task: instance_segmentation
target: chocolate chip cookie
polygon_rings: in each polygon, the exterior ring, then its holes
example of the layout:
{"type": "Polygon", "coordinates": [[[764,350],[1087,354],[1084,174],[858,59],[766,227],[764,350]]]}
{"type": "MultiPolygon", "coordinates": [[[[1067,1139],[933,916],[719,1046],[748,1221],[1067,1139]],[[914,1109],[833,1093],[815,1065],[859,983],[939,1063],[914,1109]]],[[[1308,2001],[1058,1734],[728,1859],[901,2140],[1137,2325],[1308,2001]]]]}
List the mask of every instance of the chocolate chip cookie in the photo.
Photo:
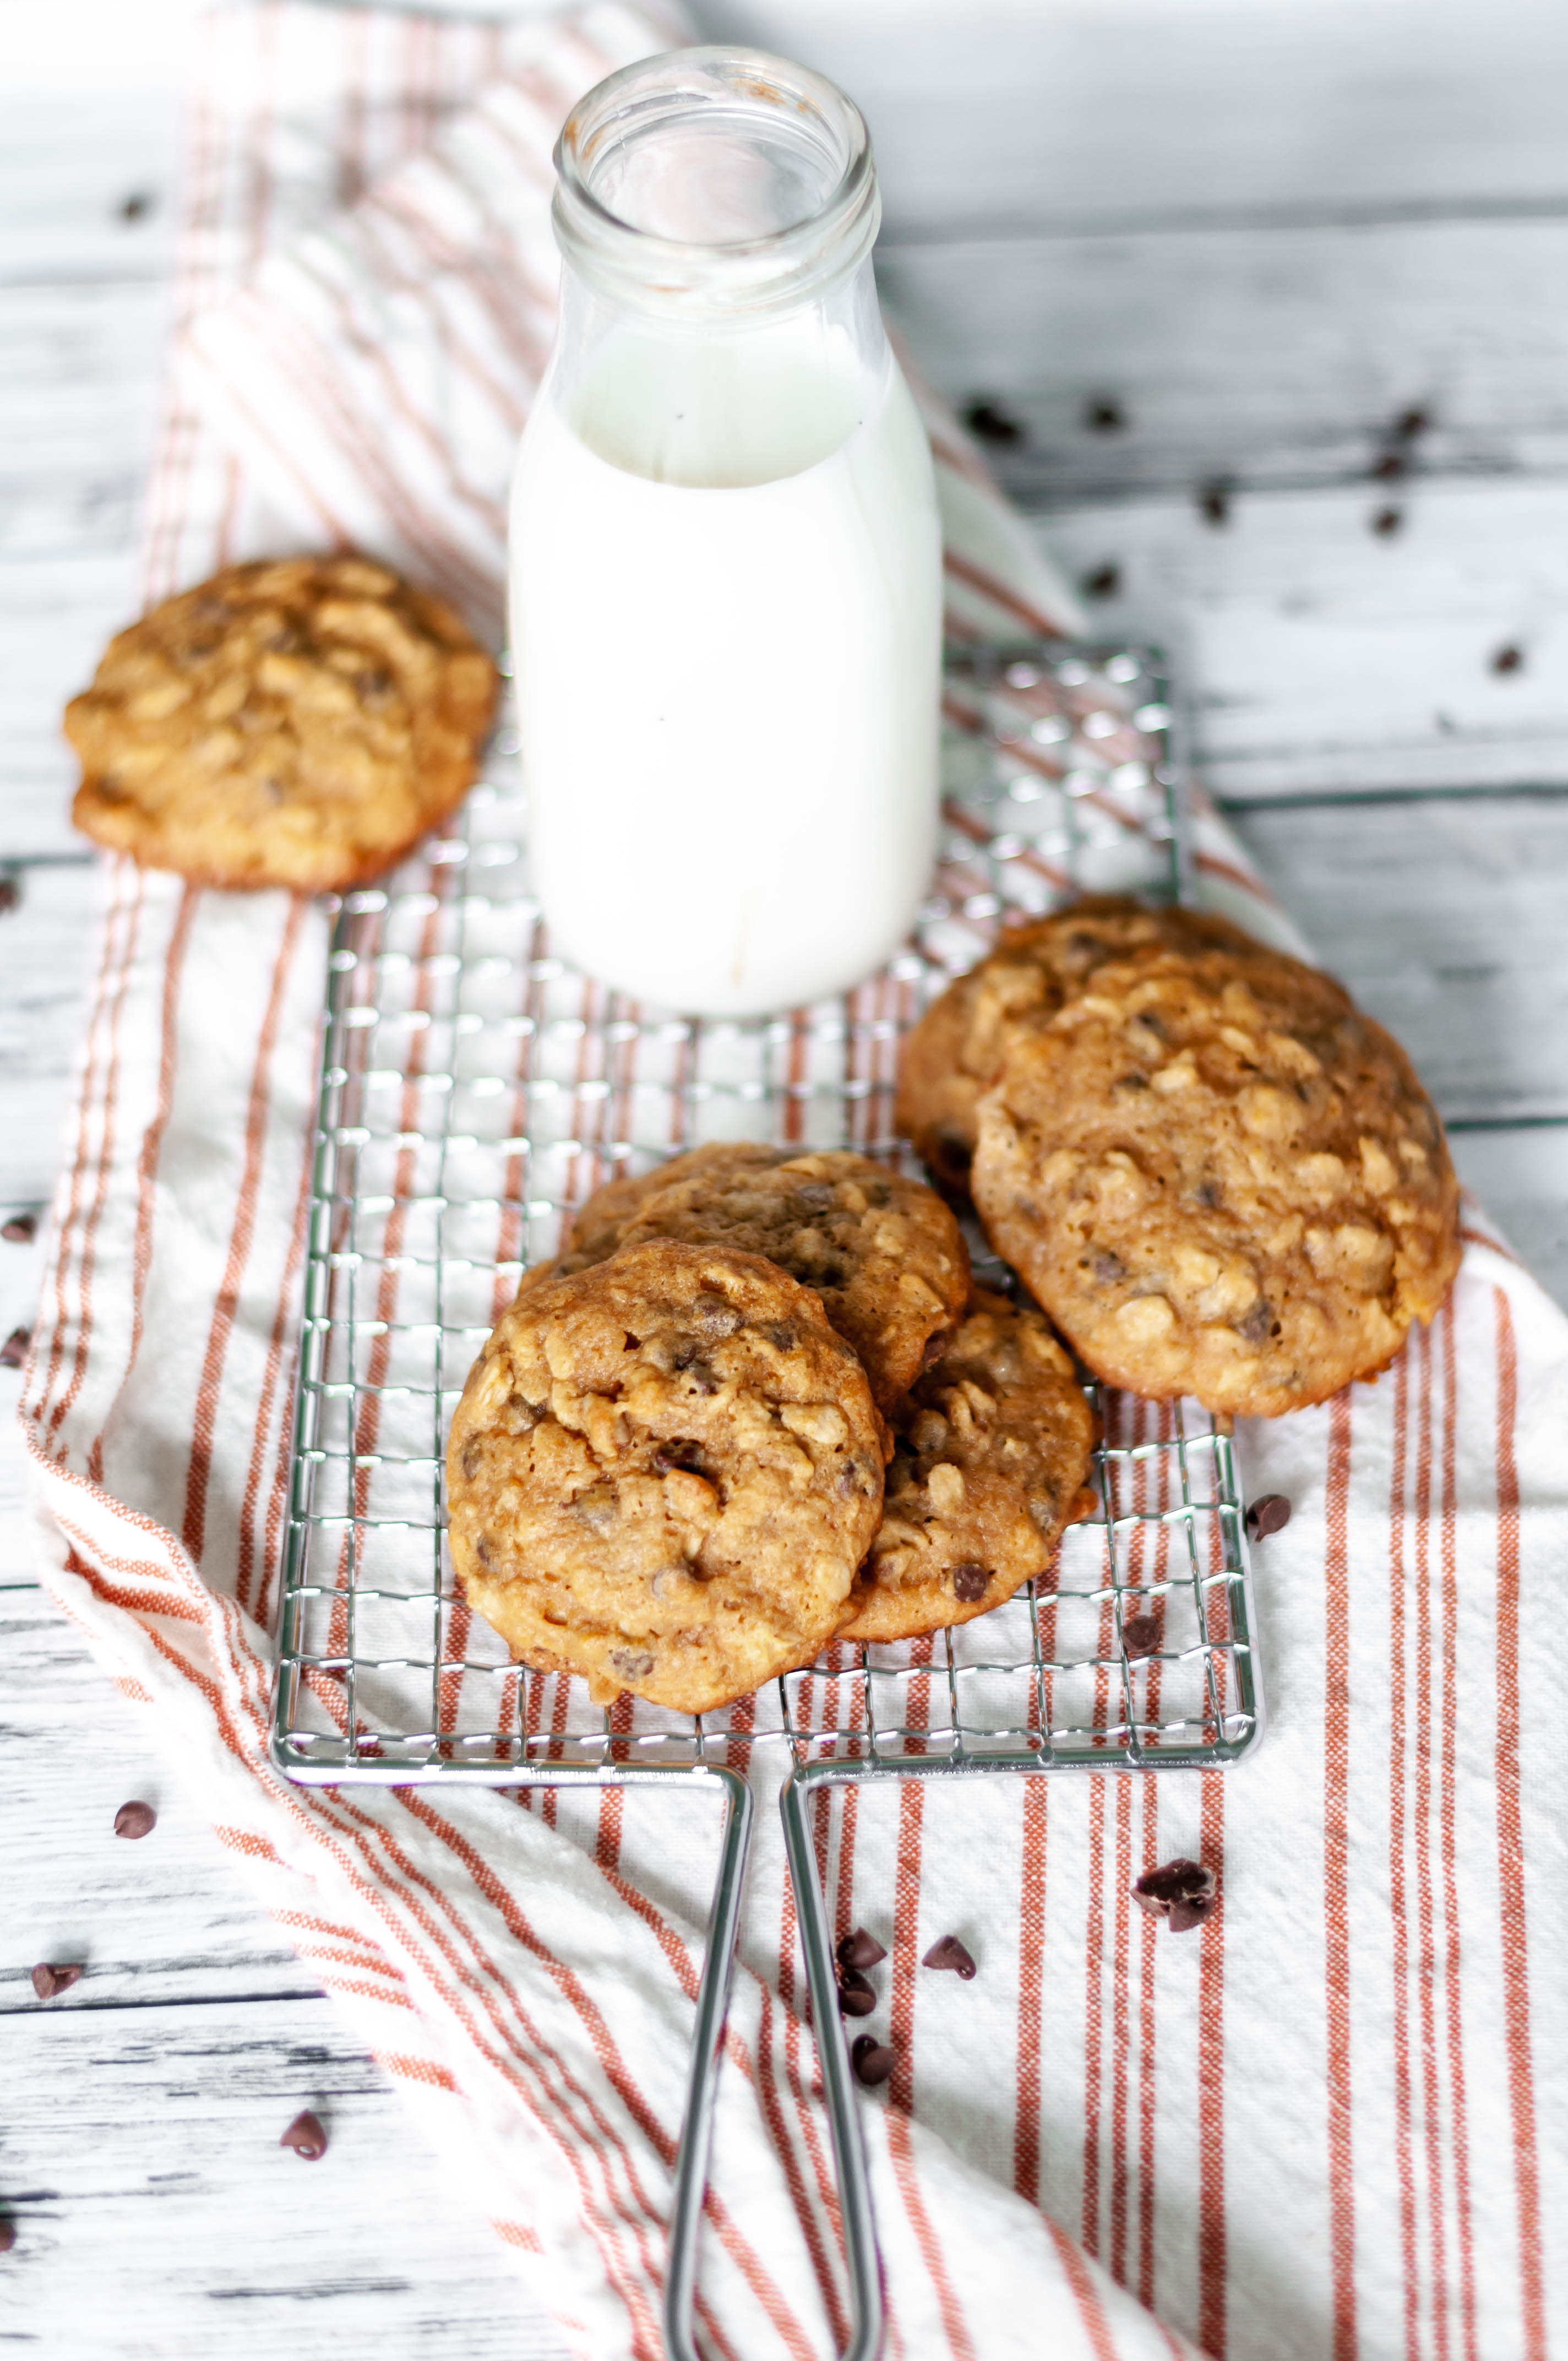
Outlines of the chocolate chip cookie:
{"type": "Polygon", "coordinates": [[[1046,1570],[1065,1525],[1093,1510],[1094,1495],[1086,1488],[1095,1423],[1070,1359],[1038,1312],[978,1290],[968,1314],[943,1355],[891,1414],[896,1447],[887,1475],[883,1521],[856,1584],[843,1639],[878,1642],[918,1636],[981,1614],[1046,1570]]]}
{"type": "Polygon", "coordinates": [[[861,1367],[810,1291],[757,1256],[658,1241],[524,1291],[502,1317],[469,1377],[448,1438],[447,1473],[451,1555],[467,1598],[530,1666],[582,1674],[600,1704],[624,1690],[685,1713],[712,1710],[815,1657],[845,1617],[855,1572],[875,1532],[883,1499],[882,1426],[861,1367]]]}
{"type": "Polygon", "coordinates": [[[1125,896],[1090,897],[1040,920],[1004,931],[990,953],[941,994],[906,1037],[901,1055],[895,1124],[911,1139],[941,1187],[959,1199],[966,1193],[976,1136],[978,1098],[1000,1068],[1011,1023],[1048,1016],[1081,991],[1099,965],[1150,950],[1194,950],[1214,947],[1263,954],[1264,948],[1223,918],[1179,907],[1149,908],[1125,896]]]}
{"type": "Polygon", "coordinates": [[[763,1255],[820,1296],[831,1323],[854,1347],[866,1368],[877,1403],[884,1409],[902,1395],[961,1313],[970,1285],[968,1251],[952,1213],[929,1189],[851,1151],[801,1151],[738,1142],[692,1150],[636,1184],[613,1183],[588,1201],[572,1226],[568,1251],[595,1257],[662,1237],[763,1255]],[[629,1192],[607,1207],[610,1189],[629,1192]]]}
{"type": "Polygon", "coordinates": [[[271,560],[231,567],[155,609],[110,642],[91,688],[69,704],[64,728],[82,763],[72,818],[85,834],[143,862],[214,886],[336,890],[382,873],[455,807],[473,780],[496,700],[497,669],[452,608],[365,559],[347,557],[271,560]]]}
{"type": "Polygon", "coordinates": [[[1155,1399],[1190,1394],[1215,1411],[1269,1416],[1327,1398],[1354,1378],[1376,1375],[1398,1351],[1411,1320],[1431,1321],[1458,1268],[1457,1189],[1440,1122],[1400,1048],[1328,978],[1281,953],[1157,952],[1098,967],[1088,987],[1046,1020],[1012,1027],[997,1082],[981,1099],[972,1189],[988,1233],[1092,1371],[1105,1380],[1155,1399]]]}

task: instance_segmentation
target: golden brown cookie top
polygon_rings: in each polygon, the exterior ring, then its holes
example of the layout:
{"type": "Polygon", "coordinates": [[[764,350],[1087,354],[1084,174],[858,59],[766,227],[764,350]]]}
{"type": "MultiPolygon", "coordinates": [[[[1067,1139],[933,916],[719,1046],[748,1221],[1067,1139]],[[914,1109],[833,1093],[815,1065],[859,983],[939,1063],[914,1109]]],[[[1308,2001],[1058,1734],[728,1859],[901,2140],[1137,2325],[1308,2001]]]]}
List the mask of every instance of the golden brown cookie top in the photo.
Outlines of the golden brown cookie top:
{"type": "Polygon", "coordinates": [[[625,1246],[661,1237],[728,1246],[765,1257],[819,1295],[832,1324],[861,1356],[880,1407],[894,1401],[916,1378],[935,1339],[945,1335],[961,1313],[970,1286],[967,1248],[953,1215],[931,1190],[850,1150],[791,1152],[768,1162],[701,1161],[704,1150],[668,1165],[663,1186],[651,1191],[620,1236],[625,1246]]]}
{"type": "Polygon", "coordinates": [[[1126,896],[1096,896],[1003,933],[991,951],[934,1002],[906,1038],[901,1053],[895,1125],[913,1142],[942,1188],[959,1198],[965,1194],[976,1137],[978,1097],[1000,1070],[1009,1027],[1015,1022],[1047,1017],[1082,989],[1098,967],[1134,954],[1219,948],[1263,955],[1266,949],[1224,918],[1179,906],[1150,908],[1126,896]]]}
{"type": "Polygon", "coordinates": [[[1098,968],[1089,987],[1045,1021],[1013,1028],[997,1082],[982,1098],[972,1186],[988,1233],[1097,1376],[1157,1399],[1190,1392],[1213,1411],[1270,1416],[1317,1400],[1387,1365],[1412,1318],[1431,1319],[1458,1268],[1457,1190],[1439,1121],[1401,1049],[1332,980],[1281,954],[1151,955],[1098,968]]]}
{"type": "Polygon", "coordinates": [[[873,1533],[883,1500],[882,1427],[861,1367],[809,1291],[758,1257],[659,1240],[526,1291],[502,1317],[469,1378],[452,1425],[447,1458],[451,1551],[466,1594],[524,1662],[582,1673],[601,1702],[623,1688],[685,1713],[712,1709],[814,1658],[843,1619],[854,1572],[873,1533]]]}
{"type": "Polygon", "coordinates": [[[364,558],[292,558],[236,566],[159,607],[111,641],[91,687],[69,704],[64,727],[83,767],[72,817],[87,835],[145,863],[219,886],[335,890],[380,873],[455,806],[473,779],[496,699],[496,666],[451,607],[364,558]]]}
{"type": "Polygon", "coordinates": [[[1093,1510],[1093,1494],[1086,1489],[1095,1422],[1069,1357],[1039,1312],[978,1289],[969,1312],[945,1352],[892,1412],[895,1453],[887,1473],[883,1520],[855,1587],[852,1616],[839,1636],[851,1641],[883,1642],[919,1636],[986,1612],[1046,1569],[1065,1525],[1093,1510]]]}

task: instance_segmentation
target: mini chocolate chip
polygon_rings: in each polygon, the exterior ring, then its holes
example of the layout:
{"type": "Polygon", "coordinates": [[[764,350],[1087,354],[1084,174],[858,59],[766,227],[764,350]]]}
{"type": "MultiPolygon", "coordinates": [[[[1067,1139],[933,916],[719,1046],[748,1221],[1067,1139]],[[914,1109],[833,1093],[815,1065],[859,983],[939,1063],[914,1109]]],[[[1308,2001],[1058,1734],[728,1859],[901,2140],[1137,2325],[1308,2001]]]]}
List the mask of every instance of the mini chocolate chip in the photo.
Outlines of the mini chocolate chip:
{"type": "Polygon", "coordinates": [[[1431,422],[1429,413],[1423,407],[1416,406],[1405,410],[1395,422],[1393,432],[1399,440],[1408,442],[1414,440],[1429,430],[1431,422]]]}
{"type": "Polygon", "coordinates": [[[1222,1192],[1219,1183],[1212,1180],[1205,1180],[1198,1184],[1193,1193],[1195,1203],[1207,1209],[1216,1209],[1222,1202],[1222,1192]]]}
{"type": "Polygon", "coordinates": [[[1274,1317],[1274,1308],[1267,1299],[1259,1297],[1234,1324],[1236,1332],[1251,1344],[1260,1345],[1268,1334],[1274,1317]]]}
{"type": "Polygon", "coordinates": [[[944,1328],[927,1337],[922,1352],[922,1371],[929,1369],[943,1358],[952,1340],[953,1331],[944,1328]]]}
{"type": "Polygon", "coordinates": [[[623,1649],[610,1651],[609,1662],[627,1680],[642,1678],[652,1670],[655,1661],[654,1653],[647,1651],[623,1649]]]}
{"type": "Polygon", "coordinates": [[[464,1447],[461,1456],[461,1470],[465,1478],[471,1482],[477,1476],[483,1458],[482,1445],[477,1437],[470,1440],[464,1447]]]}
{"type": "Polygon", "coordinates": [[[837,1948],[837,1956],[841,1967],[862,1971],[880,1963],[887,1955],[885,1948],[863,1928],[858,1928],[840,1938],[837,1948]]]}
{"type": "Polygon", "coordinates": [[[744,1324],[743,1315],[721,1296],[706,1292],[696,1298],[693,1309],[707,1337],[716,1338],[732,1334],[744,1324]]]}
{"type": "Polygon", "coordinates": [[[1141,1613],[1125,1619],[1123,1625],[1123,1643],[1129,1654],[1141,1655],[1153,1652],[1157,1646],[1160,1636],[1160,1628],[1157,1619],[1153,1615],[1141,1613]]]}
{"type": "Polygon", "coordinates": [[[9,1217],[0,1227],[0,1239],[12,1243],[28,1243],[36,1236],[38,1224],[37,1214],[29,1211],[9,1217]]]}
{"type": "Polygon", "coordinates": [[[1374,463],[1372,473],[1376,479],[1390,481],[1402,478],[1407,471],[1408,463],[1404,455],[1398,451],[1385,451],[1374,463]]]}
{"type": "Polygon", "coordinates": [[[325,2154],[328,2143],[326,2131],[319,2117],[313,2110],[303,2110],[296,2116],[280,2137],[280,2146],[290,2149],[303,2160],[318,2160],[325,2154]]]}
{"type": "Polygon", "coordinates": [[[1118,594],[1121,587],[1121,574],[1119,566],[1113,563],[1108,562],[1081,577],[1080,587],[1084,596],[1091,600],[1113,598],[1118,594]]]}
{"type": "Polygon", "coordinates": [[[133,1840],[143,1839],[152,1831],[157,1823],[157,1815],[153,1807],[143,1800],[134,1799],[122,1805],[115,1813],[113,1831],[117,1837],[133,1840]]]}
{"type": "Polygon", "coordinates": [[[839,1975],[839,2005],[842,2015],[858,2017],[869,2015],[876,2007],[876,1994],[866,1977],[853,1967],[840,1969],[839,1975]]]}
{"type": "Polygon", "coordinates": [[[1126,1277],[1125,1266],[1118,1256],[1112,1252],[1104,1251],[1096,1254],[1091,1260],[1094,1278],[1103,1284],[1112,1284],[1126,1277]]]}
{"type": "Polygon", "coordinates": [[[1228,522],[1230,511],[1230,494],[1227,487],[1216,481],[1203,487],[1199,495],[1200,511],[1205,522],[1215,527],[1223,526],[1228,522]]]}
{"type": "Polygon", "coordinates": [[[1292,1512],[1291,1503],[1286,1496],[1276,1494],[1264,1495],[1250,1503],[1245,1513],[1246,1529],[1250,1537],[1255,1540],[1265,1538],[1284,1529],[1290,1520],[1292,1512]]]}
{"type": "Polygon", "coordinates": [[[1497,650],[1491,661],[1491,670],[1495,675],[1504,675],[1517,672],[1522,668],[1524,661],[1523,653],[1519,646],[1509,643],[1497,650]]]}
{"type": "Polygon", "coordinates": [[[831,1208],[835,1201],[835,1191],[829,1183],[817,1181],[808,1181],[798,1184],[793,1192],[798,1202],[813,1210],[819,1211],[831,1208]]]}
{"type": "Polygon", "coordinates": [[[761,1332],[764,1338],[779,1352],[789,1352],[796,1344],[796,1332],[794,1326],[785,1321],[765,1324],[761,1332]]]}
{"type": "Polygon", "coordinates": [[[706,1474],[700,1445],[696,1441],[684,1438],[674,1438],[660,1445],[653,1452],[651,1464],[654,1472],[663,1475],[676,1471],[706,1474]]]}
{"type": "Polygon", "coordinates": [[[1011,448],[1021,445],[1025,440],[1025,428],[999,401],[990,397],[976,397],[962,412],[962,423],[976,438],[996,448],[1011,448]]]}
{"type": "Polygon", "coordinates": [[[893,2048],[877,2042],[873,2037],[868,2034],[858,2037],[851,2047],[851,2068],[858,2081],[865,2087],[873,2088],[888,2080],[897,2062],[897,2053],[893,2048]]]}
{"type": "Polygon", "coordinates": [[[26,1328],[17,1326],[0,1345],[0,1367],[20,1368],[26,1362],[31,1341],[31,1332],[26,1328]]]}
{"type": "Polygon", "coordinates": [[[1186,1931],[1212,1914],[1217,1901],[1217,1882],[1212,1868],[1184,1858],[1178,1858],[1141,1875],[1132,1886],[1133,1897],[1146,1913],[1167,1918],[1174,1932],[1186,1931]]]}
{"type": "Polygon", "coordinates": [[[1382,537],[1392,537],[1401,530],[1404,521],[1402,512],[1398,507],[1387,507],[1377,511],[1372,519],[1371,529],[1376,534],[1382,537]]]}
{"type": "Polygon", "coordinates": [[[79,1964],[39,1963],[31,1970],[31,1980],[36,1994],[40,2001],[48,2001],[74,1985],[82,1977],[84,1969],[79,1964]]]}
{"type": "Polygon", "coordinates": [[[939,1938],[924,1956],[922,1964],[930,1969],[954,1971],[964,1981],[973,1980],[977,1972],[976,1962],[965,1945],[957,1937],[949,1935],[939,1938]]]}
{"type": "Polygon", "coordinates": [[[972,1603],[983,1598],[990,1585],[991,1576],[990,1571],[978,1564],[967,1563],[955,1567],[952,1578],[955,1596],[960,1602],[972,1603]]]}
{"type": "Polygon", "coordinates": [[[1091,398],[1084,405],[1083,423],[1090,431],[1102,433],[1122,431],[1127,424],[1127,417],[1122,406],[1114,398],[1102,395],[1091,398]]]}
{"type": "Polygon", "coordinates": [[[12,2220],[7,2217],[0,2217],[0,2255],[9,2253],[15,2246],[16,2236],[16,2225],[12,2220]]]}
{"type": "Polygon", "coordinates": [[[1140,1071],[1132,1071],[1119,1078],[1114,1087],[1127,1089],[1133,1091],[1146,1091],[1149,1086],[1148,1078],[1140,1071]]]}

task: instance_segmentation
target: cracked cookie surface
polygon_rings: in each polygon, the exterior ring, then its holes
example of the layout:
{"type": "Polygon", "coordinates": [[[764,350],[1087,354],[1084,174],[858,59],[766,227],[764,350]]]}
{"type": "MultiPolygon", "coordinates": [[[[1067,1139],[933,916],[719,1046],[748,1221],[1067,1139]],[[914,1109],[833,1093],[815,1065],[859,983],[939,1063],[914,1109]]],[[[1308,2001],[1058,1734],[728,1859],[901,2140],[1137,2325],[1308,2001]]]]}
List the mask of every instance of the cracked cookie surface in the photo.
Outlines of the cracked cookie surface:
{"type": "Polygon", "coordinates": [[[955,1218],[932,1191],[852,1151],[769,1149],[745,1144],[695,1150],[630,1187],[643,1191],[628,1220],[603,1220],[598,1197],[589,1200],[573,1225],[568,1251],[606,1254],[659,1238],[724,1246],[765,1257],[820,1297],[831,1324],[855,1349],[867,1371],[878,1406],[885,1409],[908,1389],[932,1349],[960,1317],[970,1287],[968,1252],[955,1218]]]}
{"type": "Polygon", "coordinates": [[[71,817],[86,835],[144,863],[220,887],[333,891],[381,873],[455,807],[472,782],[494,708],[497,668],[453,609],[374,563],[347,556],[267,561],[230,567],[155,609],[112,640],[91,686],[68,706],[64,729],[83,767],[71,817]]]}
{"type": "Polygon", "coordinates": [[[1278,952],[1246,957],[1215,950],[1185,956],[1164,952],[1100,968],[1086,990],[1045,1022],[1014,1028],[996,1084],[981,1099],[973,1191],[988,1233],[1094,1374],[1153,1399],[1191,1394],[1214,1411],[1268,1416],[1325,1399],[1352,1378],[1375,1375],[1398,1353],[1411,1319],[1430,1320],[1445,1298],[1458,1262],[1457,1188],[1440,1123],[1401,1049],[1330,979],[1278,952]]]}
{"type": "Polygon", "coordinates": [[[1095,1422],[1070,1359],[1039,1312],[979,1289],[947,1351],[891,1414],[895,1450],[886,1476],[883,1521],[854,1588],[851,1618],[838,1636],[862,1642],[916,1637],[981,1615],[1047,1569],[1066,1524],[1093,1510],[1093,1495],[1086,1489],[1095,1422]]]}
{"type": "Polygon", "coordinates": [[[895,1125],[914,1144],[942,1188],[960,1199],[966,1193],[978,1130],[978,1100],[1001,1068],[1010,1027],[1019,1021],[1047,1018],[1083,989],[1098,966],[1137,953],[1165,949],[1186,951],[1214,948],[1265,954],[1265,948],[1223,917],[1176,906],[1151,908],[1124,896],[1087,898],[1043,919],[1007,929],[980,963],[950,984],[911,1030],[901,1049],[895,1125]]]}
{"type": "Polygon", "coordinates": [[[712,1710],[815,1657],[844,1620],[855,1572],[875,1532],[883,1499],[882,1426],[861,1367],[810,1291],[757,1256],[658,1241],[528,1290],[504,1314],[470,1375],[455,1416],[446,1455],[451,1551],[466,1596],[526,1664],[582,1675],[601,1704],[623,1690],[686,1713],[712,1710]]]}

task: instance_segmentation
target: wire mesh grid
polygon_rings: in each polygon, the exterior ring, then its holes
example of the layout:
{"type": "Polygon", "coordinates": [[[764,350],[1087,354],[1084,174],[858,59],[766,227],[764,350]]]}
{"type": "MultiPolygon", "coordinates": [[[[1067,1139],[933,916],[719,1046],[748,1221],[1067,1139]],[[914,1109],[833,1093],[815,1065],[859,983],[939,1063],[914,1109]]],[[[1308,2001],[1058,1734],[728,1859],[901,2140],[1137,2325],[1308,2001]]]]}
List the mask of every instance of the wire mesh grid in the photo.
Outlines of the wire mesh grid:
{"type": "MultiPolygon", "coordinates": [[[[917,1170],[891,1127],[898,1040],[932,995],[980,954],[1004,917],[1038,913],[1085,889],[1180,895],[1183,837],[1166,680],[1148,651],[1054,646],[955,649],[947,673],[943,864],[908,950],[854,993],[775,1019],[705,1023],[648,1009],[585,978],[551,954],[529,882],[514,736],[504,728],[457,826],[378,888],[345,895],[333,933],[279,1645],[274,1752],[293,1777],[323,1781],[457,1778],[504,1784],[744,1765],[754,1745],[776,1743],[797,1766],[1102,1769],[1223,1765],[1245,1752],[1262,1730],[1241,1510],[1230,1434],[1201,1410],[1091,1391],[1102,1422],[1092,1518],[1069,1531],[1052,1573],[985,1617],[921,1642],[841,1649],[725,1712],[692,1719],[624,1697],[602,1711],[577,1680],[521,1668],[460,1597],[444,1542],[444,1434],[468,1368],[527,1264],[554,1250],[563,1217],[599,1183],[711,1138],[851,1148],[917,1170]]],[[[1004,1281],[974,1236],[978,1276],[1004,1281]]]]}

